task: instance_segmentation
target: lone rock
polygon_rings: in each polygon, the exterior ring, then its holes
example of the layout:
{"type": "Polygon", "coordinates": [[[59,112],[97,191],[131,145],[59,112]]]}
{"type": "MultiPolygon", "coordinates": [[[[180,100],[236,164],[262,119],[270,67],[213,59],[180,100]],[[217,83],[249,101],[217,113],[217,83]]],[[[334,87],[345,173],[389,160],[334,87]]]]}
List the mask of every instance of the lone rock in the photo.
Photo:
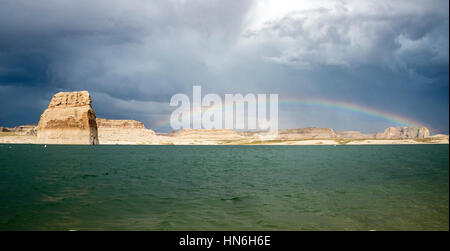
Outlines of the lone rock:
{"type": "Polygon", "coordinates": [[[61,92],[54,95],[48,107],[41,116],[37,129],[37,143],[42,144],[87,144],[91,145],[98,144],[98,133],[95,113],[91,105],[91,97],[87,91],[82,91],[78,92],[61,92]]]}

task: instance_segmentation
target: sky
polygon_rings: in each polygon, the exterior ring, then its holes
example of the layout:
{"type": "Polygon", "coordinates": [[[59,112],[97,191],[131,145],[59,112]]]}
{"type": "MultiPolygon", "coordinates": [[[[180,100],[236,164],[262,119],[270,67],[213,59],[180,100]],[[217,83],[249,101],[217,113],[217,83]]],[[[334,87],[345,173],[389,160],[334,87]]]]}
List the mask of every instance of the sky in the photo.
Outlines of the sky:
{"type": "Polygon", "coordinates": [[[170,98],[178,92],[192,96],[192,85],[201,85],[203,94],[268,93],[279,93],[279,128],[326,127],[341,130],[356,130],[368,133],[381,131],[390,126],[403,125],[389,118],[403,118],[406,124],[427,126],[433,133],[449,133],[449,0],[393,1],[387,0],[365,1],[301,1],[191,0],[77,0],[0,0],[0,126],[15,126],[25,124],[36,124],[55,92],[86,90],[90,92],[97,117],[139,120],[152,130],[164,132],[172,130],[167,122],[174,107],[169,106],[170,98]]]}

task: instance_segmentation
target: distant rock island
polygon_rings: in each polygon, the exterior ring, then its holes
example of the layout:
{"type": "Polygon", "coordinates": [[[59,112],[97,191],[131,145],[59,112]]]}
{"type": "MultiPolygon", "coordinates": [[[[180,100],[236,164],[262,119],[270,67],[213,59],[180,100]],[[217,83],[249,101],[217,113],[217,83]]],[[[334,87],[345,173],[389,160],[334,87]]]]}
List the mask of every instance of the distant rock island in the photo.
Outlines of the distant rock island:
{"type": "Polygon", "coordinates": [[[83,144],[87,145],[106,144],[157,144],[190,145],[220,145],[235,144],[239,145],[254,144],[293,145],[305,145],[370,144],[425,144],[432,143],[449,144],[448,135],[436,135],[430,136],[430,131],[425,127],[390,127],[381,132],[374,134],[364,134],[357,131],[338,131],[328,128],[318,128],[314,127],[280,130],[276,139],[265,140],[260,132],[245,132],[226,129],[184,129],[170,133],[156,133],[152,130],[146,128],[141,122],[133,120],[112,120],[104,118],[97,118],[91,104],[91,98],[87,90],[77,92],[61,92],[54,95],[48,107],[41,116],[38,125],[25,125],[12,128],[0,127],[0,143],[62,144],[83,144]]]}
{"type": "Polygon", "coordinates": [[[146,129],[143,123],[133,120],[111,120],[103,118],[96,118],[99,140],[101,144],[151,144],[157,141],[157,137],[155,132],[149,129],[146,129]]]}

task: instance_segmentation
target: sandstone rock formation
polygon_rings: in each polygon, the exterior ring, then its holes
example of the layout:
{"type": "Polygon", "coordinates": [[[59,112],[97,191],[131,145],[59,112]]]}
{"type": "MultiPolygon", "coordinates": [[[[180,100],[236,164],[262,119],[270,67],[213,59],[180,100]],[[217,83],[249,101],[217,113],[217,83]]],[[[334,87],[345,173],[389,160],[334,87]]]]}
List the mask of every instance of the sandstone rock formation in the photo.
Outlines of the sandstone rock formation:
{"type": "Polygon", "coordinates": [[[144,124],[138,121],[132,120],[111,120],[103,118],[97,118],[97,122],[99,141],[100,144],[147,144],[158,143],[157,137],[154,131],[145,128],[144,124]]]}
{"type": "Polygon", "coordinates": [[[364,134],[358,131],[336,131],[336,138],[347,139],[371,139],[375,138],[375,135],[373,134],[364,134]]]}
{"type": "Polygon", "coordinates": [[[449,142],[449,135],[441,134],[437,134],[429,137],[432,139],[433,139],[434,142],[444,144],[448,144],[449,142]]]}
{"type": "Polygon", "coordinates": [[[430,136],[433,138],[444,138],[448,139],[449,137],[449,135],[441,134],[437,134],[430,136]]]}
{"type": "Polygon", "coordinates": [[[175,137],[189,138],[214,139],[240,139],[243,137],[234,131],[229,129],[183,129],[178,131],[174,132],[168,134],[168,136],[175,137]]]}
{"type": "Polygon", "coordinates": [[[331,139],[336,138],[336,132],[332,129],[328,128],[324,128],[308,127],[309,128],[287,129],[283,130],[279,130],[278,138],[283,140],[304,139],[314,139],[318,138],[323,139],[331,139]]]}
{"type": "Polygon", "coordinates": [[[91,106],[91,99],[89,93],[86,91],[81,91],[79,92],[61,92],[54,95],[48,107],[41,116],[37,129],[37,143],[44,144],[99,144],[95,112],[91,106]]]}
{"type": "Polygon", "coordinates": [[[17,126],[12,128],[4,127],[0,127],[0,132],[9,132],[13,133],[17,135],[26,135],[35,136],[37,133],[37,125],[20,125],[22,126],[17,126]]]}
{"type": "Polygon", "coordinates": [[[378,139],[396,139],[415,138],[426,138],[430,137],[430,133],[428,129],[425,127],[415,128],[417,127],[388,127],[388,128],[383,131],[385,132],[382,132],[376,133],[375,138],[378,139]]]}
{"type": "Polygon", "coordinates": [[[161,144],[187,145],[195,144],[196,145],[208,145],[227,144],[234,143],[238,144],[242,140],[248,140],[251,138],[240,135],[238,132],[232,130],[226,129],[183,129],[178,131],[165,134],[157,134],[161,144]]]}

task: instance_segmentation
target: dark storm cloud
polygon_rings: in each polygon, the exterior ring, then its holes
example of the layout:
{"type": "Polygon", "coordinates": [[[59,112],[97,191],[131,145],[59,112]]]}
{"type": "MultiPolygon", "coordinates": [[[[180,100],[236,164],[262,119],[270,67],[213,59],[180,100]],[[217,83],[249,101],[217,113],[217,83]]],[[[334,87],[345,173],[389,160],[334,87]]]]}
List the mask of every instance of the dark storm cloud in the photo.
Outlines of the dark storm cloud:
{"type": "MultiPolygon", "coordinates": [[[[341,1],[316,9],[293,11],[277,19],[269,20],[259,28],[248,28],[250,14],[254,6],[254,1],[142,1],[138,0],[126,1],[117,0],[101,1],[40,1],[0,0],[0,80],[2,107],[9,106],[9,110],[22,109],[22,115],[13,115],[5,111],[0,118],[1,124],[26,123],[39,116],[42,100],[48,100],[54,92],[87,89],[93,94],[95,111],[102,116],[143,120],[149,128],[166,113],[171,114],[167,104],[174,93],[192,93],[192,84],[202,84],[204,93],[280,93],[280,96],[315,97],[342,100],[385,110],[428,123],[442,131],[448,131],[448,1],[366,1],[364,9],[359,2],[341,1]]],[[[288,127],[313,125],[348,129],[376,131],[387,125],[376,123],[365,117],[340,113],[340,120],[326,111],[312,107],[308,110],[282,111],[288,118],[279,119],[288,127]],[[358,118],[372,123],[358,122],[358,118]]]]}
{"type": "Polygon", "coordinates": [[[243,15],[250,6],[250,1],[194,1],[186,3],[177,1],[153,1],[149,3],[142,1],[69,1],[3,1],[0,11],[1,61],[1,71],[0,84],[5,85],[36,85],[43,82],[56,88],[85,88],[108,93],[109,95],[125,99],[137,99],[141,100],[166,99],[183,79],[183,74],[191,75],[201,71],[202,52],[205,43],[217,43],[214,48],[224,46],[238,38],[243,15]]]}
{"type": "MultiPolygon", "coordinates": [[[[219,51],[233,43],[239,36],[241,27],[246,11],[252,6],[250,1],[133,1],[2,1],[0,11],[0,85],[7,86],[2,91],[17,95],[19,87],[33,87],[37,92],[87,89],[92,92],[103,93],[115,100],[160,101],[166,103],[174,93],[187,91],[204,69],[205,54],[209,51],[219,51]]],[[[129,115],[138,111],[139,107],[127,107],[129,115]]],[[[2,123],[8,122],[8,117],[2,117],[2,123]]],[[[34,99],[29,99],[31,106],[34,99]]],[[[21,119],[13,118],[20,123],[21,119]]]]}

